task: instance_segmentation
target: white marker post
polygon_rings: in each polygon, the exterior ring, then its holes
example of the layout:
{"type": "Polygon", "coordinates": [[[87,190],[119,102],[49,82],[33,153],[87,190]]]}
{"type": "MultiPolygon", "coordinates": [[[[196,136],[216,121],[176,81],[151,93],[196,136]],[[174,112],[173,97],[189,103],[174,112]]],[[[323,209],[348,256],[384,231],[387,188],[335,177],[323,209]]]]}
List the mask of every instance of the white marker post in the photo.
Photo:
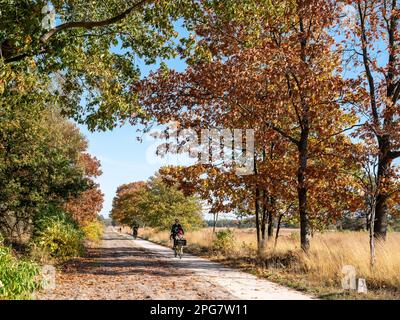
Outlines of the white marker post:
{"type": "Polygon", "coordinates": [[[366,294],[367,293],[367,289],[366,280],[361,278],[359,278],[358,281],[358,285],[357,289],[358,293],[362,293],[366,294]]]}
{"type": "Polygon", "coordinates": [[[42,268],[42,282],[41,280],[42,288],[45,290],[54,290],[56,287],[56,270],[54,266],[48,265],[44,265],[42,268]]]}
{"type": "Polygon", "coordinates": [[[343,272],[344,276],[341,281],[342,287],[345,290],[355,290],[357,289],[356,276],[356,271],[354,266],[349,265],[345,265],[342,269],[342,274],[343,272]]]}

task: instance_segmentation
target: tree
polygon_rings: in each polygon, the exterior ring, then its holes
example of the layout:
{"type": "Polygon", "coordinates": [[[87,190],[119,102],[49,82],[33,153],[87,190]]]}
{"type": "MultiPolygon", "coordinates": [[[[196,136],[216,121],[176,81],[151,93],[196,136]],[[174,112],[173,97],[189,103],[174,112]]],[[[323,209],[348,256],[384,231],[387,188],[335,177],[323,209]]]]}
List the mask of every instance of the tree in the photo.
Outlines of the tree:
{"type": "Polygon", "coordinates": [[[329,31],[337,21],[338,12],[333,1],[315,0],[311,1],[284,1],[275,8],[268,5],[262,6],[252,1],[248,6],[231,10],[225,0],[204,4],[202,19],[193,22],[197,38],[201,39],[197,44],[182,51],[189,65],[185,71],[180,73],[163,69],[133,87],[140,95],[140,100],[146,112],[162,123],[173,120],[178,122],[180,128],[190,128],[199,132],[203,128],[251,128],[255,129],[257,142],[254,169],[252,178],[254,206],[257,216],[260,208],[269,202],[260,198],[271,199],[275,194],[268,194],[267,184],[262,182],[268,170],[261,173],[256,169],[269,158],[263,155],[272,144],[281,145],[274,170],[269,170],[275,182],[280,179],[285,187],[295,186],[301,233],[301,247],[307,252],[310,246],[311,222],[316,215],[339,215],[333,204],[340,202],[345,206],[352,206],[353,193],[350,186],[345,186],[350,180],[349,170],[342,170],[345,165],[349,168],[355,165],[351,157],[346,157],[352,147],[350,139],[343,133],[357,121],[354,114],[344,112],[340,106],[350,85],[340,77],[340,52],[331,51],[334,40],[329,31]],[[342,197],[328,205],[320,200],[326,195],[331,199],[337,197],[332,190],[337,191],[344,186],[342,197]],[[255,32],[248,26],[259,25],[255,32]],[[262,14],[254,13],[256,7],[262,14]]]}
{"type": "Polygon", "coordinates": [[[377,188],[374,200],[374,237],[384,240],[386,236],[390,199],[398,192],[395,187],[395,181],[398,177],[396,166],[394,162],[400,155],[399,122],[398,123],[400,94],[400,36],[399,32],[400,16],[400,4],[398,0],[387,1],[383,0],[357,0],[355,1],[343,1],[354,12],[354,17],[345,32],[346,37],[343,43],[349,55],[347,61],[352,69],[358,82],[358,98],[353,101],[354,108],[361,115],[364,122],[358,133],[360,138],[364,139],[367,145],[370,145],[370,156],[378,158],[376,177],[377,188]]]}
{"type": "Polygon", "coordinates": [[[144,196],[144,200],[139,207],[143,210],[145,216],[145,220],[149,226],[155,227],[161,229],[169,229],[175,219],[179,219],[181,224],[187,229],[194,229],[202,225],[202,209],[200,203],[196,197],[187,197],[181,192],[174,187],[169,187],[164,184],[156,177],[149,180],[144,196]]]}
{"type": "MultiPolygon", "coordinates": [[[[76,196],[87,188],[88,183],[82,173],[82,169],[76,164],[79,153],[85,142],[78,131],[70,131],[68,136],[64,135],[64,128],[71,126],[67,122],[48,111],[41,110],[34,106],[15,104],[11,102],[4,108],[0,109],[0,226],[0,231],[9,243],[23,243],[30,237],[33,219],[42,206],[47,206],[50,202],[59,203],[64,199],[76,196]],[[72,138],[67,144],[67,138],[72,138]]],[[[15,98],[14,103],[19,101],[15,98]]]]}
{"type": "Polygon", "coordinates": [[[233,213],[240,217],[251,216],[255,221],[256,233],[258,246],[261,253],[265,248],[267,231],[272,232],[273,219],[279,210],[280,206],[280,201],[284,200],[289,201],[290,197],[293,197],[292,188],[284,186],[283,175],[277,176],[274,171],[273,166],[279,161],[281,165],[281,173],[283,173],[283,158],[275,157],[275,164],[264,162],[258,170],[258,175],[243,176],[236,174],[233,170],[207,165],[195,165],[187,167],[164,167],[160,169],[160,176],[167,185],[175,185],[186,194],[198,196],[208,204],[208,212],[214,215],[214,227],[217,223],[216,219],[219,213],[233,213]],[[262,190],[261,196],[259,190],[262,190]]]}
{"type": "Polygon", "coordinates": [[[136,222],[143,222],[143,212],[140,210],[139,205],[146,183],[141,181],[140,181],[122,185],[117,188],[116,195],[113,200],[111,215],[112,220],[124,225],[132,225],[136,222]]]}
{"type": "Polygon", "coordinates": [[[64,119],[59,113],[57,108],[48,106],[53,100],[51,93],[48,89],[49,82],[39,74],[33,61],[23,61],[18,69],[8,65],[1,69],[0,92],[1,96],[0,103],[0,232],[4,235],[8,242],[15,243],[25,242],[30,236],[32,229],[32,220],[42,207],[50,205],[60,205],[67,199],[76,197],[91,185],[84,173],[84,168],[78,163],[82,153],[87,149],[87,143],[76,126],[64,119]]]}
{"type": "Polygon", "coordinates": [[[116,196],[113,201],[113,208],[110,216],[119,223],[131,225],[135,222],[139,222],[142,224],[162,230],[168,230],[175,219],[179,219],[185,229],[190,229],[202,226],[202,217],[201,206],[197,198],[193,197],[187,197],[175,187],[166,185],[157,177],[152,177],[147,183],[136,182],[119,187],[116,196]]]}
{"type": "Polygon", "coordinates": [[[140,76],[137,60],[142,59],[147,63],[154,63],[157,58],[168,58],[174,55],[173,40],[177,35],[174,29],[174,20],[194,10],[193,6],[185,5],[191,1],[145,0],[111,0],[107,1],[61,0],[46,1],[2,0],[0,4],[0,71],[11,67],[20,71],[26,76],[35,71],[39,73],[42,81],[48,80],[52,85],[52,106],[57,102],[65,115],[72,117],[79,122],[87,124],[90,129],[111,129],[124,119],[134,114],[142,116],[140,108],[136,102],[136,95],[128,89],[140,76]]]}
{"type": "Polygon", "coordinates": [[[86,153],[80,155],[77,165],[83,168],[85,176],[89,183],[88,189],[79,194],[77,197],[69,199],[62,207],[65,211],[70,213],[75,221],[82,225],[88,222],[94,221],[98,218],[98,214],[102,209],[104,197],[97,183],[92,180],[102,174],[100,167],[100,162],[95,158],[86,153]]]}

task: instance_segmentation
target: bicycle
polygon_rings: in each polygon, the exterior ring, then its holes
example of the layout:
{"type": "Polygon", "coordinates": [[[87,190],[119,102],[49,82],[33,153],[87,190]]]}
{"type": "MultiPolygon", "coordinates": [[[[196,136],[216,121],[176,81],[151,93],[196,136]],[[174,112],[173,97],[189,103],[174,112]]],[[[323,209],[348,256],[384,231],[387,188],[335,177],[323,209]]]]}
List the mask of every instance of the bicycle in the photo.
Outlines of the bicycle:
{"type": "Polygon", "coordinates": [[[185,245],[186,247],[186,240],[184,239],[174,239],[174,256],[176,257],[180,256],[179,257],[181,260],[183,255],[183,249],[185,245]]]}

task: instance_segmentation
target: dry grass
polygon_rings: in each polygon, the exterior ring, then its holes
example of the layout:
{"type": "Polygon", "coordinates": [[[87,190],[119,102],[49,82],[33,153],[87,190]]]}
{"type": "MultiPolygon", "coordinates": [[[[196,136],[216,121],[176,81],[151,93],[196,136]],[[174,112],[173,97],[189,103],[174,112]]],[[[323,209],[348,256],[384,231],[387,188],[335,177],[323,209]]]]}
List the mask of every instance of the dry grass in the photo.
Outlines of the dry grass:
{"type": "Polygon", "coordinates": [[[298,241],[292,238],[283,238],[278,244],[276,252],[267,251],[267,256],[284,256],[291,252],[295,255],[297,259],[296,264],[293,268],[307,275],[307,279],[324,287],[340,288],[340,282],[343,276],[342,271],[343,266],[347,265],[351,265],[355,267],[357,274],[357,278],[365,278],[370,289],[378,291],[382,291],[393,292],[395,295],[400,293],[400,233],[389,233],[386,243],[377,245],[376,254],[377,252],[375,269],[370,269],[369,238],[367,232],[326,232],[328,233],[318,234],[314,237],[309,255],[305,255],[298,247],[298,241]]]}
{"type": "MultiPolygon", "coordinates": [[[[369,298],[386,297],[399,297],[400,293],[400,233],[389,233],[386,243],[377,245],[377,256],[375,269],[370,270],[369,240],[367,232],[328,232],[315,235],[312,240],[310,253],[306,255],[300,250],[298,230],[283,229],[275,251],[272,239],[268,244],[262,259],[256,254],[255,230],[251,229],[234,229],[235,241],[234,247],[222,255],[212,251],[213,234],[211,228],[186,233],[189,246],[189,251],[200,254],[204,254],[231,264],[242,267],[248,270],[270,278],[279,282],[322,295],[341,291],[342,268],[346,265],[351,265],[355,267],[357,274],[357,278],[366,278],[368,287],[375,295],[363,296],[369,298]]],[[[157,232],[151,229],[140,230],[140,236],[165,245],[169,244],[169,232],[157,232]]]]}
{"type": "MultiPolygon", "coordinates": [[[[210,247],[214,238],[212,228],[206,228],[198,230],[186,232],[185,236],[188,241],[188,243],[197,245],[203,247],[210,247]]],[[[256,245],[255,230],[250,228],[246,229],[233,229],[235,234],[236,245],[235,249],[238,250],[244,245],[248,246],[255,249],[256,245]]],[[[169,243],[169,231],[157,231],[151,228],[144,228],[139,231],[139,236],[156,242],[163,243],[169,243]]],[[[289,229],[282,229],[281,232],[282,237],[287,237],[297,230],[289,229]]],[[[216,228],[217,231],[225,229],[223,228],[216,228]]]]}

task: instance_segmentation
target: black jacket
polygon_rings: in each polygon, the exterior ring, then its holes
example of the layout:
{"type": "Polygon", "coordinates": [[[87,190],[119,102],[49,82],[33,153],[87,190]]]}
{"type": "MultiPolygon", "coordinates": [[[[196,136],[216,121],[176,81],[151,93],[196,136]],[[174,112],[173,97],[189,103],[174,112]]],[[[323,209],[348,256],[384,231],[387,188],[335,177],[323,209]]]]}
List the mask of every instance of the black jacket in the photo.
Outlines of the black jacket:
{"type": "Polygon", "coordinates": [[[181,230],[183,234],[184,232],[182,227],[181,224],[173,224],[171,230],[171,234],[174,235],[179,234],[177,233],[181,230]]]}

